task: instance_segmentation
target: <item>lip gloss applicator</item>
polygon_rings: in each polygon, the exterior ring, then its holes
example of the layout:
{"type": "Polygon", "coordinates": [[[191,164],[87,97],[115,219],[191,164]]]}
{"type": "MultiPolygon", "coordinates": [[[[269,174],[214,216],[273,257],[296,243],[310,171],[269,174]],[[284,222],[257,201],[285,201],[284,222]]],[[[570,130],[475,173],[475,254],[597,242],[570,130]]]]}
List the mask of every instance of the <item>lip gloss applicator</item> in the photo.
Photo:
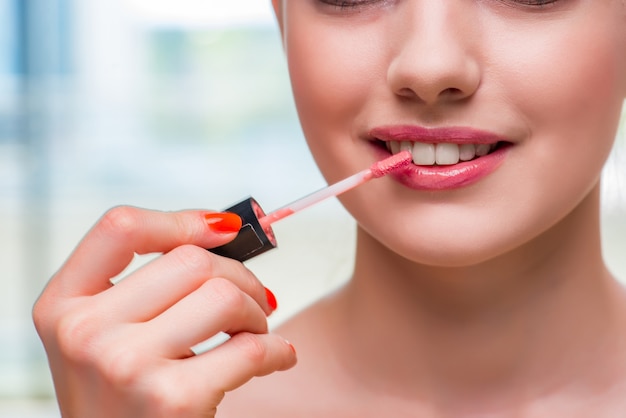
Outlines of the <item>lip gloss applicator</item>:
{"type": "MultiPolygon", "coordinates": [[[[412,162],[412,154],[406,150],[374,163],[368,168],[331,185],[317,191],[278,209],[266,215],[254,198],[250,197],[224,211],[238,214],[242,219],[242,226],[236,238],[224,246],[208,249],[213,253],[234,259],[242,262],[275,248],[277,244],[271,225],[289,216],[326,199],[341,194],[367,182],[372,179],[382,177],[412,162]]],[[[228,333],[221,331],[210,338],[190,348],[196,356],[216,348],[232,338],[228,333]]]]}
{"type": "Polygon", "coordinates": [[[412,159],[411,153],[406,150],[374,163],[368,168],[331,185],[317,191],[278,209],[268,214],[264,212],[254,198],[250,197],[225,210],[239,215],[242,219],[242,228],[234,240],[225,245],[208,250],[214,253],[243,262],[274,248],[278,245],[271,227],[272,224],[328,198],[337,196],[367,182],[372,179],[382,177],[394,171],[411,163],[412,159]]]}

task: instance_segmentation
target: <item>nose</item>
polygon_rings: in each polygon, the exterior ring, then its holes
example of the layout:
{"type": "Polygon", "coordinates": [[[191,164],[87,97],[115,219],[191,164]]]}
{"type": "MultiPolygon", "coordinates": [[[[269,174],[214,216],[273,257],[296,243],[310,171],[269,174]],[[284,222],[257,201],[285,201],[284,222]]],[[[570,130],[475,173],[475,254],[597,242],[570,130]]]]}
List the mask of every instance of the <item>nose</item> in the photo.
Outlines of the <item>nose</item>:
{"type": "Polygon", "coordinates": [[[478,59],[479,29],[472,17],[471,2],[460,0],[414,0],[401,3],[402,7],[398,9],[392,32],[392,55],[387,76],[389,87],[400,97],[420,101],[428,105],[459,101],[472,96],[476,91],[481,81],[481,69],[478,59]]]}

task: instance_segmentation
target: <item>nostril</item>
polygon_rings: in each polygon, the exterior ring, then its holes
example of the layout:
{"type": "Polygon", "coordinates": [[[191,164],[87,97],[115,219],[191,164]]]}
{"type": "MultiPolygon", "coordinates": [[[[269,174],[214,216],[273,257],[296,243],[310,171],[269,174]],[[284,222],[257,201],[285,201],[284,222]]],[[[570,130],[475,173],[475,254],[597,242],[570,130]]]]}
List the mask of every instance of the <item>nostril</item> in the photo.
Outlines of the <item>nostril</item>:
{"type": "Polygon", "coordinates": [[[417,97],[417,95],[412,89],[408,88],[403,88],[399,90],[398,89],[397,94],[400,96],[406,98],[413,98],[417,97]]]}
{"type": "Polygon", "coordinates": [[[397,90],[396,93],[397,96],[406,99],[412,100],[419,99],[427,103],[434,103],[441,100],[445,101],[462,99],[465,95],[462,89],[454,87],[446,88],[438,92],[433,91],[434,95],[430,97],[426,94],[421,95],[413,89],[409,87],[404,87],[397,90]]]}
{"type": "Polygon", "coordinates": [[[448,88],[444,90],[439,94],[443,97],[452,97],[457,96],[462,94],[462,92],[460,89],[456,88],[448,88]]]}

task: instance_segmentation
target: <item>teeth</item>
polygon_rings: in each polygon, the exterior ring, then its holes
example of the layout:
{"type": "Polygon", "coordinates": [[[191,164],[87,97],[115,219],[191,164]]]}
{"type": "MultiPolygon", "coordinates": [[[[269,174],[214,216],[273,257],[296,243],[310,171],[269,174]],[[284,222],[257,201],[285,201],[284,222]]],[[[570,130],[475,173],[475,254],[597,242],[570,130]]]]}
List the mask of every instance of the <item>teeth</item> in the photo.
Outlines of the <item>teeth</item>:
{"type": "Polygon", "coordinates": [[[418,165],[433,165],[437,160],[437,155],[436,148],[435,144],[421,143],[416,142],[413,146],[412,151],[413,158],[413,162],[418,165]]]}
{"type": "Polygon", "coordinates": [[[476,146],[473,144],[464,144],[459,146],[460,160],[463,161],[469,161],[475,158],[476,154],[476,146]]]}
{"type": "Polygon", "coordinates": [[[412,152],[414,165],[453,165],[459,163],[459,161],[470,161],[478,157],[484,156],[490,153],[496,148],[496,144],[468,144],[438,143],[440,144],[402,141],[388,141],[386,145],[389,150],[392,154],[396,154],[404,150],[408,150],[412,152]]]}
{"type": "Polygon", "coordinates": [[[439,165],[450,165],[457,164],[459,161],[460,153],[459,146],[455,144],[447,143],[436,144],[436,163],[439,165]]]}
{"type": "Polygon", "coordinates": [[[491,146],[488,144],[478,144],[476,147],[476,156],[483,156],[488,154],[491,150],[491,146]]]}
{"type": "Polygon", "coordinates": [[[400,151],[402,151],[407,150],[412,151],[413,145],[412,143],[407,141],[404,141],[400,143],[400,151]]]}

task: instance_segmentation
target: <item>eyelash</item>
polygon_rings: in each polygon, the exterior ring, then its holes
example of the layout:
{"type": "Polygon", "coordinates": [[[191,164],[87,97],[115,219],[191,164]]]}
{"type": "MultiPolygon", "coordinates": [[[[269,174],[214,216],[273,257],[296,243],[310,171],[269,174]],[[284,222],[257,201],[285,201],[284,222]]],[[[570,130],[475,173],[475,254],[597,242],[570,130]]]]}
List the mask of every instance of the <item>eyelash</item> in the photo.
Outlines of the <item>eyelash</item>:
{"type": "Polygon", "coordinates": [[[539,7],[537,8],[548,6],[557,2],[561,0],[500,0],[503,1],[507,1],[511,3],[516,3],[526,7],[539,7]]]}
{"type": "MultiPolygon", "coordinates": [[[[338,9],[355,9],[376,3],[384,2],[386,0],[317,0],[321,3],[327,5],[332,6],[338,9]]],[[[542,7],[550,5],[561,0],[499,0],[505,2],[516,3],[526,7],[542,7]]]]}
{"type": "Polygon", "coordinates": [[[340,9],[354,9],[362,7],[376,3],[380,3],[386,0],[319,0],[319,2],[340,9]]]}

